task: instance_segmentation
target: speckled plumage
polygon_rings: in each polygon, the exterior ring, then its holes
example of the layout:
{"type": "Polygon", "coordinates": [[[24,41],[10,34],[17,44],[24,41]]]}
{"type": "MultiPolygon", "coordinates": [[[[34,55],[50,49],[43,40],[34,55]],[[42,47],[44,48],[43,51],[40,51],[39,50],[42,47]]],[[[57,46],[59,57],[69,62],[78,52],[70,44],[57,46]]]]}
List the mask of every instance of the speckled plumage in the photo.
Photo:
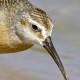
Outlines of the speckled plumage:
{"type": "Polygon", "coordinates": [[[26,0],[0,0],[0,53],[4,53],[15,52],[19,51],[24,50],[32,46],[33,45],[23,44],[23,43],[19,38],[16,33],[14,27],[12,25],[12,18],[17,12],[18,11],[19,11],[24,8],[24,10],[26,6],[27,9],[31,9],[32,7],[31,3],[30,3],[26,0]]]}
{"type": "Polygon", "coordinates": [[[15,4],[23,3],[27,4],[28,9],[29,8],[33,6],[32,5],[28,0],[0,0],[0,6],[9,7],[13,6],[15,4]]]}
{"type": "Polygon", "coordinates": [[[35,44],[37,43],[38,44],[44,47],[52,57],[56,63],[59,68],[61,72],[64,77],[65,80],[68,80],[66,73],[63,66],[55,49],[52,43],[51,39],[51,35],[53,26],[52,22],[47,14],[47,13],[40,9],[35,7],[29,2],[26,0],[0,0],[0,54],[5,53],[10,53],[17,52],[29,49],[31,47],[35,44]]]}
{"type": "MultiPolygon", "coordinates": [[[[15,15],[19,12],[20,13],[22,11],[28,11],[28,12],[32,19],[45,26],[47,30],[48,29],[49,30],[51,23],[49,20],[50,19],[46,13],[47,12],[45,12],[42,10],[34,7],[29,1],[25,0],[0,0],[0,53],[4,53],[15,52],[24,50],[29,48],[32,47],[33,44],[28,44],[30,45],[26,44],[28,45],[24,44],[24,43],[16,33],[15,27],[13,25],[16,23],[13,23],[13,19],[15,15]],[[23,47],[20,46],[22,45],[23,47]]],[[[39,37],[44,37],[42,36],[41,36],[41,32],[38,32],[36,35],[39,37]]],[[[24,27],[27,27],[27,25],[30,25],[27,21],[26,24],[24,27]]],[[[22,26],[24,25],[20,22],[22,26]]],[[[24,20],[23,24],[25,22],[24,20]]],[[[16,18],[15,19],[16,21],[16,18]]]]}

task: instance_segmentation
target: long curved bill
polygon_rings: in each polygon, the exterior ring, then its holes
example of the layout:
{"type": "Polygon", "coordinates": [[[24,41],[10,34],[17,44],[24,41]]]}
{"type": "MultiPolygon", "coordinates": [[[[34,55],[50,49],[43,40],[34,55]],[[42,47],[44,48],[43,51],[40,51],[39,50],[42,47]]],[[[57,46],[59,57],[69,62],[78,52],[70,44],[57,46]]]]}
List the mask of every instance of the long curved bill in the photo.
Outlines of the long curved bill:
{"type": "Polygon", "coordinates": [[[46,49],[53,59],[59,68],[65,80],[69,80],[67,77],[67,76],[62,63],[54,47],[52,43],[51,37],[50,36],[47,38],[46,39],[43,43],[43,47],[46,49]]]}

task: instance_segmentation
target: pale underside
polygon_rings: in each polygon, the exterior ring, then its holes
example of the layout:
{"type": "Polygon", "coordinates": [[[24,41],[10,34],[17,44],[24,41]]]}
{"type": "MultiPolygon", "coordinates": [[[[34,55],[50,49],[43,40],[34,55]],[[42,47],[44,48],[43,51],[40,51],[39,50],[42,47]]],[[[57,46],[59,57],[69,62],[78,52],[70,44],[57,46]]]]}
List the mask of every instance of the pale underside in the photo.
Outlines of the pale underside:
{"type": "MultiPolygon", "coordinates": [[[[18,4],[15,3],[11,5],[7,6],[4,4],[9,4],[7,3],[9,2],[5,3],[4,2],[0,4],[1,5],[0,8],[0,54],[7,53],[19,52],[20,51],[26,50],[33,46],[33,44],[24,43],[18,36],[15,31],[14,27],[12,27],[11,20],[12,20],[12,16],[16,14],[14,13],[17,13],[18,9],[21,9],[23,5],[21,4],[19,5],[22,5],[21,8],[16,5],[18,4]]],[[[28,6],[26,5],[27,9],[28,8],[31,8],[31,3],[30,5],[28,4],[28,6]]],[[[9,0],[5,0],[3,1],[7,1],[9,0]]],[[[13,1],[15,0],[11,0],[9,1],[13,1]]],[[[21,0],[17,0],[15,1],[19,1],[21,0]]],[[[26,4],[29,2],[27,2],[26,0],[26,4]]],[[[24,5],[23,9],[25,7],[24,5]]]]}
{"type": "MultiPolygon", "coordinates": [[[[17,34],[15,34],[15,32],[12,31],[7,25],[4,24],[4,22],[2,22],[2,20],[1,20],[1,16],[0,16],[0,55],[1,53],[13,53],[13,52],[19,52],[20,51],[26,50],[33,46],[33,44],[28,44],[28,43],[25,43],[22,41],[19,38],[17,34]]],[[[6,20],[5,23],[8,21],[6,20]]],[[[1,14],[0,14],[1,15],[1,14]]]]}

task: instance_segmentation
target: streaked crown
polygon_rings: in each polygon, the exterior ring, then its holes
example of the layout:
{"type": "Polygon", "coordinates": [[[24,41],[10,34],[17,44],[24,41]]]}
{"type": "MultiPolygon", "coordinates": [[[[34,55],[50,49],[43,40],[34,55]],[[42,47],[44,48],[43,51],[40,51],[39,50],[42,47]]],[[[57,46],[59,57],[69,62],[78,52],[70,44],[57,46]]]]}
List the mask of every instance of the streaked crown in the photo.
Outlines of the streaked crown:
{"type": "Polygon", "coordinates": [[[42,45],[42,41],[43,41],[49,36],[51,36],[51,34],[53,26],[52,22],[46,12],[38,8],[34,7],[31,3],[26,0],[1,0],[0,2],[0,6],[4,9],[6,14],[7,14],[8,17],[9,15],[10,22],[8,24],[15,29],[16,33],[17,33],[19,38],[22,40],[26,39],[24,40],[27,41],[25,40],[35,42],[42,45]]]}
{"type": "Polygon", "coordinates": [[[29,39],[42,45],[42,43],[41,42],[45,40],[48,36],[51,36],[51,34],[53,26],[52,22],[48,16],[47,13],[40,9],[36,8],[32,9],[34,10],[26,11],[22,12],[21,17],[22,18],[19,17],[20,22],[19,22],[21,26],[24,30],[24,31],[26,35],[25,34],[25,38],[27,34],[28,35],[30,35],[26,38],[29,38],[29,39]]]}

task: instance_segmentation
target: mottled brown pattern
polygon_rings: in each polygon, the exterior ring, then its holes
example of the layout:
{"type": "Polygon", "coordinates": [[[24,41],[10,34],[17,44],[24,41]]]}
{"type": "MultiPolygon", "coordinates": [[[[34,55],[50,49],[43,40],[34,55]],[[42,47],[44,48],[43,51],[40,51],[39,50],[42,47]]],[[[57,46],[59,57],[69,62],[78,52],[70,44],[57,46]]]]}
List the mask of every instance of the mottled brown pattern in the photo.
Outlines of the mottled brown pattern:
{"type": "Polygon", "coordinates": [[[44,38],[41,31],[38,31],[36,34],[36,36],[40,38],[41,39],[43,39],[44,38]]]}
{"type": "Polygon", "coordinates": [[[0,5],[3,6],[3,5],[6,6],[11,6],[15,4],[16,3],[24,2],[29,3],[27,0],[0,0],[0,5]]]}
{"type": "Polygon", "coordinates": [[[50,21],[50,19],[46,12],[45,12],[42,10],[38,8],[36,8],[30,12],[30,14],[31,18],[41,24],[46,27],[47,30],[49,30],[51,26],[50,21]]]}
{"type": "Polygon", "coordinates": [[[20,0],[0,0],[0,6],[11,6],[16,3],[22,1],[20,0]]]}
{"type": "MultiPolygon", "coordinates": [[[[27,10],[30,15],[31,16],[33,20],[35,20],[39,23],[43,25],[45,27],[46,27],[47,30],[49,30],[50,26],[49,19],[48,15],[43,10],[33,7],[33,5],[29,2],[26,0],[0,0],[0,53],[15,52],[27,49],[31,47],[32,45],[33,44],[28,45],[28,48],[26,44],[25,46],[22,41],[18,35],[16,33],[14,29],[15,29],[14,26],[12,31],[12,26],[15,24],[12,24],[13,19],[14,15],[18,13],[20,11],[27,10]],[[19,47],[22,46],[24,47],[19,47]]],[[[31,28],[31,24],[26,20],[21,19],[19,22],[19,23],[21,26],[22,27],[26,27],[31,28]]],[[[40,31],[36,33],[34,31],[34,33],[37,37],[41,38],[43,37],[41,31],[40,31]]]]}
{"type": "Polygon", "coordinates": [[[22,19],[21,18],[20,23],[22,26],[26,26],[26,22],[25,19],[22,19]]]}
{"type": "MultiPolygon", "coordinates": [[[[32,47],[32,44],[27,44],[27,45],[23,43],[16,33],[12,30],[11,31],[12,23],[12,19],[15,14],[19,11],[25,9],[31,9],[32,8],[32,4],[30,3],[26,0],[0,0],[0,54],[3,53],[7,53],[16,52],[28,49],[28,48],[32,47]]],[[[21,21],[21,24],[24,25],[28,25],[30,25],[26,23],[26,24],[25,23],[24,21],[21,21]]]]}

